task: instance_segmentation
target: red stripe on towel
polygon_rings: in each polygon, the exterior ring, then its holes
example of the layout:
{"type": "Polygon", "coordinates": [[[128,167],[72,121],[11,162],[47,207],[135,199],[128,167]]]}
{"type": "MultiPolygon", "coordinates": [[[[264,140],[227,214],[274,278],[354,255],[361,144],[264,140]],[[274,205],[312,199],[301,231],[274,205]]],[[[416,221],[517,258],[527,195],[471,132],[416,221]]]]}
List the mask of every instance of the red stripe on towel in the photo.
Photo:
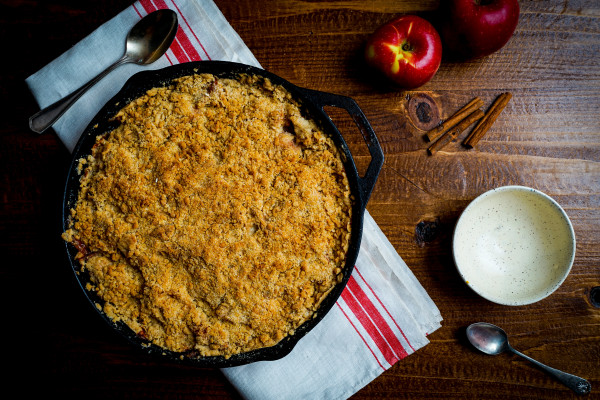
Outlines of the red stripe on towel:
{"type": "Polygon", "coordinates": [[[399,325],[398,323],[388,310],[372,288],[366,280],[362,275],[359,270],[355,267],[355,269],[358,275],[369,289],[370,291],[377,300],[381,306],[386,312],[387,314],[394,323],[413,352],[415,351],[410,342],[399,325]]]}
{"type": "Polygon", "coordinates": [[[389,365],[393,365],[398,360],[392,349],[356,299],[351,292],[348,287],[342,292],[341,297],[369,335],[385,358],[389,365]]]}
{"type": "Polygon", "coordinates": [[[135,5],[135,4],[134,2],[133,7],[134,9],[140,18],[141,19],[143,17],[141,13],[139,11],[135,5]]]}
{"type": "Polygon", "coordinates": [[[344,311],[340,305],[340,304],[336,302],[336,304],[339,308],[342,313],[359,336],[371,353],[381,368],[385,371],[385,369],[383,365],[382,365],[380,361],[366,341],[357,328],[352,322],[350,318],[344,311]]]}
{"type": "Polygon", "coordinates": [[[181,11],[174,0],[170,0],[172,1],[174,7],[176,8],[183,19],[186,25],[198,43],[202,49],[208,60],[211,60],[211,58],[207,52],[205,48],[193,29],[192,28],[185,17],[185,16],[181,11]]]}
{"type": "MultiPolygon", "coordinates": [[[[177,31],[176,38],[185,52],[187,56],[189,61],[201,61],[201,58],[195,47],[192,44],[190,40],[187,35],[180,26],[177,31]]],[[[170,8],[166,4],[164,0],[153,0],[157,7],[161,9],[170,8]]]]}
{"type": "Polygon", "coordinates": [[[392,330],[387,322],[352,275],[348,282],[348,287],[374,323],[379,331],[383,336],[397,357],[401,359],[408,355],[406,351],[396,335],[392,330]]]}

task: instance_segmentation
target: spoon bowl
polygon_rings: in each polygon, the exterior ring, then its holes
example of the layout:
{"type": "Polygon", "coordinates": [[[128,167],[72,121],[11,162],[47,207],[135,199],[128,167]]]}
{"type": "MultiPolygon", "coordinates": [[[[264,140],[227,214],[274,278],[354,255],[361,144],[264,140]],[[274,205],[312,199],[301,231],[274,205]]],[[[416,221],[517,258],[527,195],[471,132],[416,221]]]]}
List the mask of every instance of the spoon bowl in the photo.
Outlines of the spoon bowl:
{"type": "Polygon", "coordinates": [[[132,62],[141,65],[148,65],[158,60],[168,49],[176,34],[178,25],[177,20],[177,14],[171,10],[165,9],[150,13],[139,21],[130,31],[126,40],[126,49],[125,56],[132,62]]]}
{"type": "Polygon", "coordinates": [[[87,90],[119,66],[128,63],[134,63],[140,65],[147,65],[156,61],[167,51],[174,39],[178,28],[177,14],[173,11],[168,9],[161,9],[148,14],[132,27],[126,38],[126,50],[123,56],[87,83],[69,95],[34,114],[29,120],[30,130],[40,134],[53,125],[87,90]]]}
{"type": "Polygon", "coordinates": [[[497,355],[506,351],[507,351],[509,344],[507,335],[504,330],[494,325],[487,323],[476,323],[469,326],[466,331],[467,337],[470,343],[478,350],[489,355],[497,355]]]}
{"type": "Polygon", "coordinates": [[[547,366],[519,352],[510,346],[508,336],[504,330],[497,326],[486,322],[478,322],[468,326],[466,330],[466,335],[468,340],[475,348],[488,355],[497,355],[509,351],[526,359],[552,376],[578,394],[588,394],[591,390],[591,385],[588,381],[584,379],[547,366]]]}

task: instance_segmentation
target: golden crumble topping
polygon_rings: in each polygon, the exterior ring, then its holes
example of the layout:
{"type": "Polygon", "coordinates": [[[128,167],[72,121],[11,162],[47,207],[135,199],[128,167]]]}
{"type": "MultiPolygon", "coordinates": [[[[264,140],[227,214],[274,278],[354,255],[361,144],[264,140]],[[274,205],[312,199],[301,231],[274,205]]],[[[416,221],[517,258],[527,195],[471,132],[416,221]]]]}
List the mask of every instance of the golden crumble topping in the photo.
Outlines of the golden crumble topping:
{"type": "Polygon", "coordinates": [[[175,352],[193,352],[203,356],[231,355],[276,344],[310,317],[340,278],[350,238],[351,202],[350,191],[340,152],[329,137],[311,119],[305,119],[287,91],[262,78],[243,76],[234,80],[203,74],[182,77],[168,87],[152,89],[123,108],[116,117],[122,124],[112,132],[99,137],[90,155],[78,163],[81,176],[79,197],[71,213],[71,226],[62,236],[79,250],[77,257],[90,276],[89,290],[94,290],[104,302],[100,307],[112,320],[125,322],[133,331],[157,345],[175,352]]]}

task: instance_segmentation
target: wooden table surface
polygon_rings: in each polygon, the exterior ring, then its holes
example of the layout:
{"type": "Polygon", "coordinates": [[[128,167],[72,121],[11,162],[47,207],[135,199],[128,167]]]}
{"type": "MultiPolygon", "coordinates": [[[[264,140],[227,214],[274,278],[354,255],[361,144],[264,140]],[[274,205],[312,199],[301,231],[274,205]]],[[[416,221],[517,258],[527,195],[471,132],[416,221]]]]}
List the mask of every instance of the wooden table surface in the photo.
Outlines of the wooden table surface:
{"type": "MultiPolygon", "coordinates": [[[[364,67],[361,51],[366,37],[381,24],[402,13],[414,13],[430,18],[438,7],[439,1],[385,1],[216,0],[218,7],[264,67],[297,85],[354,97],[367,116],[383,145],[386,161],[367,208],[442,312],[444,326],[430,336],[431,344],[398,363],[352,397],[356,399],[379,398],[563,399],[575,397],[569,390],[516,356],[487,357],[467,347],[463,329],[470,323],[483,320],[505,327],[514,347],[544,363],[589,379],[593,387],[590,398],[600,398],[600,17],[600,2],[593,0],[553,1],[522,1],[520,21],[512,40],[499,52],[482,60],[460,63],[445,61],[434,79],[418,90],[407,92],[390,87],[364,67]],[[486,190],[505,185],[526,185],[541,190],[556,199],[571,218],[577,236],[577,252],[572,271],[562,286],[548,298],[530,306],[510,307],[493,304],[472,293],[458,277],[451,256],[451,232],[460,213],[472,199],[486,190]],[[510,91],[514,97],[491,130],[474,150],[466,150],[457,140],[434,156],[428,156],[424,140],[406,110],[410,98],[427,93],[438,105],[443,119],[477,95],[487,104],[503,91],[510,91]]],[[[13,384],[24,399],[35,393],[60,397],[150,399],[240,398],[219,371],[160,362],[138,353],[91,311],[66,262],[57,232],[61,196],[70,155],[52,131],[38,136],[28,130],[27,118],[38,109],[23,80],[28,77],[130,4],[130,0],[88,1],[60,0],[32,1],[7,0],[0,2],[0,34],[4,48],[0,89],[4,100],[0,150],[1,184],[0,233],[4,363],[11,371],[2,380],[8,394],[13,384]]],[[[369,162],[368,151],[350,118],[333,110],[334,115],[361,169],[369,162]]]]}

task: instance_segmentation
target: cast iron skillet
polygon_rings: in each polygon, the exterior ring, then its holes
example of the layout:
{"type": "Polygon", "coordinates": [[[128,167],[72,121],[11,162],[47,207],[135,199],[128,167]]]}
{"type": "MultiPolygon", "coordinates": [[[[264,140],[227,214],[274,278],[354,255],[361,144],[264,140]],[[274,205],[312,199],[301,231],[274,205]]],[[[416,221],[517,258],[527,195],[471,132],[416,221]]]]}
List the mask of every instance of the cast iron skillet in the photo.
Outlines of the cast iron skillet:
{"type": "Polygon", "coordinates": [[[314,317],[303,324],[296,330],[294,335],[289,335],[274,346],[255,350],[225,358],[221,356],[203,357],[193,353],[178,353],[169,351],[157,346],[138,336],[124,323],[115,323],[94,305],[104,303],[95,293],[84,289],[90,278],[75,259],[77,251],[71,244],[66,244],[67,256],[80,286],[88,299],[104,320],[137,347],[145,352],[179,362],[189,362],[195,365],[205,367],[228,367],[246,364],[257,361],[279,359],[290,353],[296,343],[316,325],[334,305],[349,279],[360,248],[364,213],[366,205],[383,164],[384,158],[381,147],[372,128],[356,102],[351,98],[298,87],[273,74],[261,69],[238,63],[215,61],[201,61],[181,64],[154,71],[144,71],[136,74],[127,81],[124,86],[97,114],[85,130],[74,150],[71,166],[68,172],[63,204],[62,229],[66,230],[69,226],[70,210],[77,201],[80,177],[77,172],[78,160],[90,154],[97,136],[113,130],[119,122],[109,121],[119,110],[131,101],[143,95],[151,88],[169,85],[173,79],[197,73],[210,73],[222,78],[235,78],[241,74],[258,75],[284,87],[300,102],[303,111],[313,118],[333,139],[345,156],[345,166],[353,197],[352,231],[346,264],[343,270],[343,278],[322,302],[314,317]],[[364,176],[360,177],[348,148],[339,131],[323,109],[326,105],[345,109],[354,120],[366,143],[371,156],[371,160],[364,176]]]}

